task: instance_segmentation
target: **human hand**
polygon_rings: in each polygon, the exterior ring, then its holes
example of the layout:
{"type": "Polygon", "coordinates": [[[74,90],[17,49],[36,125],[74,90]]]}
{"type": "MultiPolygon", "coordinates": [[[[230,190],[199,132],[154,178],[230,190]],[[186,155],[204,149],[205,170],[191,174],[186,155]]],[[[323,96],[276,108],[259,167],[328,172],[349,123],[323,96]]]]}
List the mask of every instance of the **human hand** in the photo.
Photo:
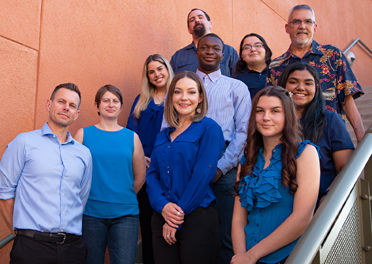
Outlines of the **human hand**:
{"type": "Polygon", "coordinates": [[[145,163],[146,169],[148,169],[150,165],[151,159],[151,158],[145,156],[145,163]]]}
{"type": "Polygon", "coordinates": [[[184,213],[180,207],[177,204],[169,202],[169,203],[165,205],[161,212],[161,213],[163,217],[170,227],[177,228],[185,221],[183,221],[184,217],[184,213]]]}
{"type": "Polygon", "coordinates": [[[222,171],[218,168],[217,167],[217,172],[215,178],[213,179],[213,183],[217,182],[220,178],[222,175],[222,171]]]}
{"type": "Polygon", "coordinates": [[[232,257],[231,262],[229,263],[234,264],[255,264],[257,261],[249,258],[248,252],[244,252],[242,253],[238,253],[232,257]]]}
{"type": "Polygon", "coordinates": [[[177,241],[175,236],[177,229],[170,227],[166,222],[163,226],[163,237],[168,244],[171,245],[175,243],[177,241]]]}

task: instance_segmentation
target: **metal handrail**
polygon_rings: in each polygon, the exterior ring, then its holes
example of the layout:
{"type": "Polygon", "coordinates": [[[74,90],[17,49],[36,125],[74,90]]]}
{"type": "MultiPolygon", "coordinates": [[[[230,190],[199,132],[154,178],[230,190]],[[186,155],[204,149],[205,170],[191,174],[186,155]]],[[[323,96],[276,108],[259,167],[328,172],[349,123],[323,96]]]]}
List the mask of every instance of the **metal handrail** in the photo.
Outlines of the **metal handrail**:
{"type": "Polygon", "coordinates": [[[357,181],[361,172],[369,160],[372,153],[372,125],[367,131],[349,160],[339,175],[333,186],[322,203],[305,231],[299,240],[286,262],[286,264],[303,263],[311,263],[320,249],[322,243],[326,237],[334,222],[353,188],[357,181]]]}
{"type": "Polygon", "coordinates": [[[365,49],[369,51],[372,56],[372,50],[364,43],[358,38],[342,53],[345,54],[355,45],[359,42],[363,45],[365,49]]]}
{"type": "Polygon", "coordinates": [[[0,249],[2,248],[12,241],[15,237],[13,234],[10,234],[2,240],[0,242],[0,249]]]}

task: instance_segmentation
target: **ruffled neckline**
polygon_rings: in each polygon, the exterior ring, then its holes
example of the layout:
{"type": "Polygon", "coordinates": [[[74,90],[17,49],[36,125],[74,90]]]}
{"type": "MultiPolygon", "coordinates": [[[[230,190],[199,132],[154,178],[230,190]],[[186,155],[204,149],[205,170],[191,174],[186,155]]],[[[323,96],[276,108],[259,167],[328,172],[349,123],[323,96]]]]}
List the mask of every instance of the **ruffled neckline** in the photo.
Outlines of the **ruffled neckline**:
{"type": "MultiPolygon", "coordinates": [[[[259,151],[257,158],[257,161],[253,169],[253,173],[246,176],[242,179],[239,185],[238,190],[240,197],[241,206],[247,208],[248,211],[251,211],[255,208],[264,208],[269,206],[270,204],[279,202],[282,198],[282,197],[279,191],[279,184],[281,184],[282,172],[281,173],[282,167],[281,155],[282,149],[282,142],[281,144],[276,145],[272,152],[272,156],[270,159],[270,165],[264,169],[265,161],[263,154],[263,146],[259,151]]],[[[318,147],[313,144],[308,140],[306,140],[298,143],[298,149],[295,158],[297,159],[308,144],[314,145],[318,151],[318,147]]]]}
{"type": "Polygon", "coordinates": [[[280,143],[273,149],[271,158],[270,159],[270,164],[267,168],[263,169],[265,164],[265,160],[263,156],[263,148],[260,149],[258,154],[257,161],[253,169],[253,173],[246,176],[241,180],[238,190],[240,197],[241,206],[246,207],[249,212],[255,207],[260,208],[264,208],[273,203],[279,202],[282,198],[282,197],[278,189],[281,177],[282,162],[281,161],[281,154],[282,144],[280,143]]]}

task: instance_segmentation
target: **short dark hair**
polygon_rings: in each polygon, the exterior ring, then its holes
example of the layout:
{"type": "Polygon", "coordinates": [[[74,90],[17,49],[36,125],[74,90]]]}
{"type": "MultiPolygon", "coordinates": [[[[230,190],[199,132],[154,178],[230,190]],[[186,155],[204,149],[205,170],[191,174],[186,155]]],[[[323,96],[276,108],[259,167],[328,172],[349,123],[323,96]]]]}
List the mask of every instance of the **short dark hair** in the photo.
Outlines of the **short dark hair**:
{"type": "Polygon", "coordinates": [[[301,116],[300,121],[302,128],[304,139],[309,139],[312,143],[317,144],[321,139],[323,135],[323,131],[326,123],[325,108],[325,103],[323,98],[323,94],[320,85],[320,79],[318,74],[315,68],[309,64],[301,62],[297,62],[289,65],[285,68],[278,81],[278,85],[285,88],[289,77],[293,72],[306,70],[313,76],[316,90],[313,98],[305,107],[301,116]]]}
{"type": "Polygon", "coordinates": [[[257,37],[261,41],[266,52],[265,53],[265,62],[268,66],[270,64],[272,55],[272,51],[271,50],[268,46],[264,38],[258,34],[254,33],[250,33],[243,37],[242,42],[241,40],[239,54],[240,58],[238,62],[236,64],[236,74],[237,74],[241,71],[247,67],[247,64],[242,58],[243,45],[246,38],[251,37],[257,37]]]}
{"type": "Polygon", "coordinates": [[[79,89],[78,86],[72,83],[63,83],[65,84],[61,84],[57,86],[56,86],[51,95],[50,100],[53,101],[55,97],[55,95],[58,91],[59,89],[64,88],[72,91],[77,93],[79,97],[79,101],[78,108],[79,108],[81,101],[81,94],[79,89]]]}
{"type": "Polygon", "coordinates": [[[197,49],[199,49],[199,44],[202,39],[208,37],[212,37],[216,38],[220,40],[222,44],[222,52],[223,54],[225,45],[222,39],[216,34],[212,33],[209,33],[200,38],[197,46],[197,49]]]}
{"type": "Polygon", "coordinates": [[[189,16],[191,13],[192,12],[196,10],[198,10],[204,13],[204,14],[208,21],[210,21],[210,17],[209,16],[206,12],[201,9],[197,8],[194,8],[188,13],[187,18],[187,27],[189,27],[189,16]]]}
{"type": "MultiPolygon", "coordinates": [[[[123,100],[121,91],[115,86],[110,84],[108,85],[102,86],[97,92],[95,98],[95,103],[97,104],[97,108],[99,107],[101,100],[103,96],[106,92],[110,92],[116,96],[119,100],[122,106],[123,104],[123,100]]],[[[99,115],[100,115],[99,111],[98,114],[99,115]]]]}

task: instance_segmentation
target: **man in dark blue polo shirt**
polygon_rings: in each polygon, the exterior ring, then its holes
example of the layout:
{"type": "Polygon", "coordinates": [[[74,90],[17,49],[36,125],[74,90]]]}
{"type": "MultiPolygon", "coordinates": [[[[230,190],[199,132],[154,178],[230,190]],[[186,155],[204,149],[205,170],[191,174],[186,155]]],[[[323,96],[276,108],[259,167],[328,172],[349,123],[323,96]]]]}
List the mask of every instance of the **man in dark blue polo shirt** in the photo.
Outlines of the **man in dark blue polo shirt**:
{"type": "MultiPolygon", "coordinates": [[[[179,72],[187,70],[195,72],[198,68],[198,60],[196,56],[197,46],[199,39],[205,35],[209,33],[212,27],[212,23],[207,13],[200,9],[194,8],[189,12],[187,19],[188,32],[192,35],[192,43],[185,47],[177,51],[172,57],[170,63],[176,75],[179,72]]],[[[225,44],[224,56],[220,64],[221,74],[228,76],[232,76],[234,69],[236,63],[239,58],[237,53],[235,49],[230,46],[225,44]]]]}

